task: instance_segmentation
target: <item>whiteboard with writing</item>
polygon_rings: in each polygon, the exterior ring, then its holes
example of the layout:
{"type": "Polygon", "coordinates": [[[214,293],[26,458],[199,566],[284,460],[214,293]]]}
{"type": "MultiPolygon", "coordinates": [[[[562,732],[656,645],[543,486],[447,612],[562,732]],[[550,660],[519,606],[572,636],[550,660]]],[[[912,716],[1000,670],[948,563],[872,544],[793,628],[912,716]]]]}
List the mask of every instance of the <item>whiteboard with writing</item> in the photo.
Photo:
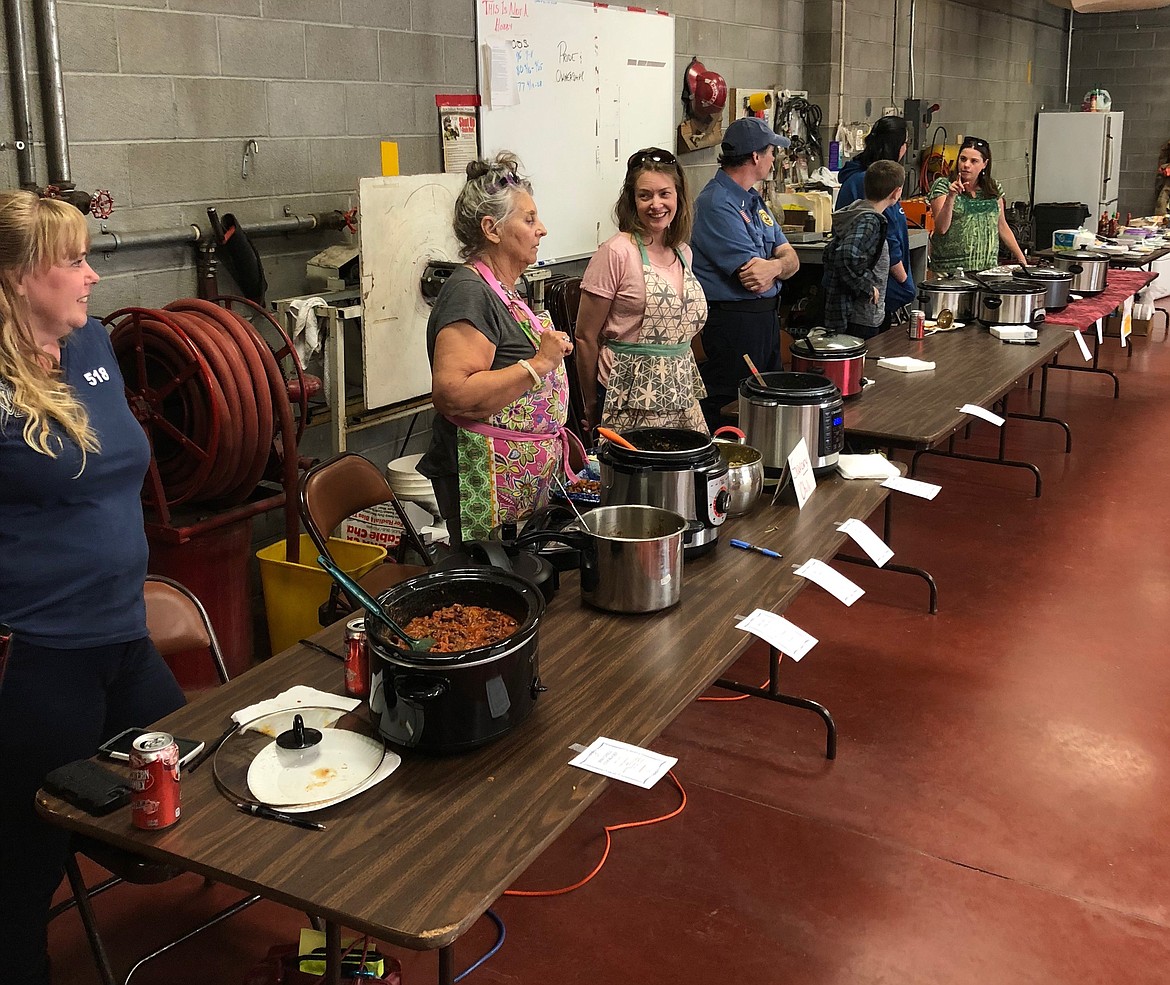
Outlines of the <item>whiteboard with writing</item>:
{"type": "Polygon", "coordinates": [[[482,154],[489,159],[502,149],[516,153],[533,182],[537,208],[549,234],[542,242],[538,265],[588,256],[616,230],[611,215],[624,178],[628,156],[647,145],[673,149],[675,89],[674,18],[657,12],[565,0],[476,0],[482,154]]]}

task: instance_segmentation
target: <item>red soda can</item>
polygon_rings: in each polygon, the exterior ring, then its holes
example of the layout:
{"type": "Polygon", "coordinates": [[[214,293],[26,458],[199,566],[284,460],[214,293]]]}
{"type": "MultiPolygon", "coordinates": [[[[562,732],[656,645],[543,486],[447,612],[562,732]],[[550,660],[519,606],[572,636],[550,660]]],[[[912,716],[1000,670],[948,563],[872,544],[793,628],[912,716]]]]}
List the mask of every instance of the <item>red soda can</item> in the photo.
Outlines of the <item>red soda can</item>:
{"type": "Polygon", "coordinates": [[[345,667],[345,691],[349,696],[368,699],[369,693],[370,668],[364,617],[359,617],[347,621],[345,629],[346,652],[345,667]]]}
{"type": "Polygon", "coordinates": [[[908,334],[910,339],[920,340],[925,338],[925,313],[921,310],[915,309],[910,312],[910,318],[908,326],[908,334]]]}
{"type": "Polygon", "coordinates": [[[147,732],[137,738],[132,744],[129,760],[131,768],[131,786],[136,791],[131,801],[132,823],[142,829],[163,829],[179,821],[181,799],[180,794],[179,749],[171,734],[163,732],[147,732]]]}

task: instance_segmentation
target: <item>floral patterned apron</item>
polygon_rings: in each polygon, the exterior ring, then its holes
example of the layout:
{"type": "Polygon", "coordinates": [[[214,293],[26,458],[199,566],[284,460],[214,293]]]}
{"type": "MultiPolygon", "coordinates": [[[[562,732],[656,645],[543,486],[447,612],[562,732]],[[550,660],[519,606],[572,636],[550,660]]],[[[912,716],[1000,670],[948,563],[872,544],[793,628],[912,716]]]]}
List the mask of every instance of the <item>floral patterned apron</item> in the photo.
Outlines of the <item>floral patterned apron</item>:
{"type": "MultiPolygon", "coordinates": [[[[568,443],[571,435],[565,428],[568,404],[568,380],[564,363],[541,380],[541,385],[524,394],[484,421],[456,418],[447,418],[457,427],[461,526],[463,540],[483,539],[499,523],[520,521],[548,502],[550,486],[560,479],[563,464],[572,479],[577,477],[568,467],[568,443]]],[[[547,312],[536,315],[518,296],[504,289],[487,265],[477,261],[473,267],[507,307],[536,350],[542,333],[553,328],[547,312]]]]}
{"type": "Polygon", "coordinates": [[[636,342],[609,340],[604,343],[614,352],[614,363],[609,375],[601,424],[619,431],[644,427],[683,427],[709,433],[698,402],[706,393],[689,343],[705,324],[708,308],[701,286],[677,248],[675,252],[683,269],[682,294],[677,293],[667,279],[652,268],[642,237],[634,235],[641,255],[646,295],[645,313],[636,342]]]}

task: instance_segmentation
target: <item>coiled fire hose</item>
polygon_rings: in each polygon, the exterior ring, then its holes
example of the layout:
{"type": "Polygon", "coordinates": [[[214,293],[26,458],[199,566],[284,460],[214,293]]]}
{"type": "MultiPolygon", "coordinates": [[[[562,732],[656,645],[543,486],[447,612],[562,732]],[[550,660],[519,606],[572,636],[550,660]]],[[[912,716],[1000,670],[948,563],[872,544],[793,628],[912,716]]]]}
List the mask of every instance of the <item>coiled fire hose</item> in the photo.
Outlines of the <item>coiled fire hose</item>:
{"type": "Polygon", "coordinates": [[[305,374],[290,337],[269,313],[244,298],[222,297],[210,300],[180,299],[161,309],[130,307],[114,312],[103,321],[112,326],[111,341],[126,384],[128,402],[150,439],[153,454],[144,497],[156,507],[200,504],[227,508],[245,502],[263,479],[279,482],[285,491],[285,517],[291,552],[299,542],[297,505],[298,443],[308,423],[308,398],[319,382],[305,374]],[[275,352],[246,315],[265,324],[278,340],[275,352]]]}

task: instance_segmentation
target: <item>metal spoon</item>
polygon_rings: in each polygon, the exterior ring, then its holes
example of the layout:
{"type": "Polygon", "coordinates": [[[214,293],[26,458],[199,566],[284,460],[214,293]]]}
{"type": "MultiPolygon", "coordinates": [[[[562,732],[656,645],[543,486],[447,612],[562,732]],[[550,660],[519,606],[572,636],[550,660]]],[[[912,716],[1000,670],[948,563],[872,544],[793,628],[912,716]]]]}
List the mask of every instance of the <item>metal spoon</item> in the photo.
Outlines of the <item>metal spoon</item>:
{"type": "Polygon", "coordinates": [[[577,507],[560,477],[560,476],[554,473],[553,477],[562,494],[572,510],[576,515],[578,520],[582,525],[582,529],[586,529],[583,516],[577,507]]]}
{"type": "Polygon", "coordinates": [[[319,565],[332,576],[345,591],[365,608],[368,613],[386,626],[408,645],[412,651],[425,652],[431,650],[436,643],[435,639],[428,637],[417,639],[409,635],[392,620],[381,604],[368,593],[350,576],[341,570],[323,555],[317,558],[319,565]]]}

